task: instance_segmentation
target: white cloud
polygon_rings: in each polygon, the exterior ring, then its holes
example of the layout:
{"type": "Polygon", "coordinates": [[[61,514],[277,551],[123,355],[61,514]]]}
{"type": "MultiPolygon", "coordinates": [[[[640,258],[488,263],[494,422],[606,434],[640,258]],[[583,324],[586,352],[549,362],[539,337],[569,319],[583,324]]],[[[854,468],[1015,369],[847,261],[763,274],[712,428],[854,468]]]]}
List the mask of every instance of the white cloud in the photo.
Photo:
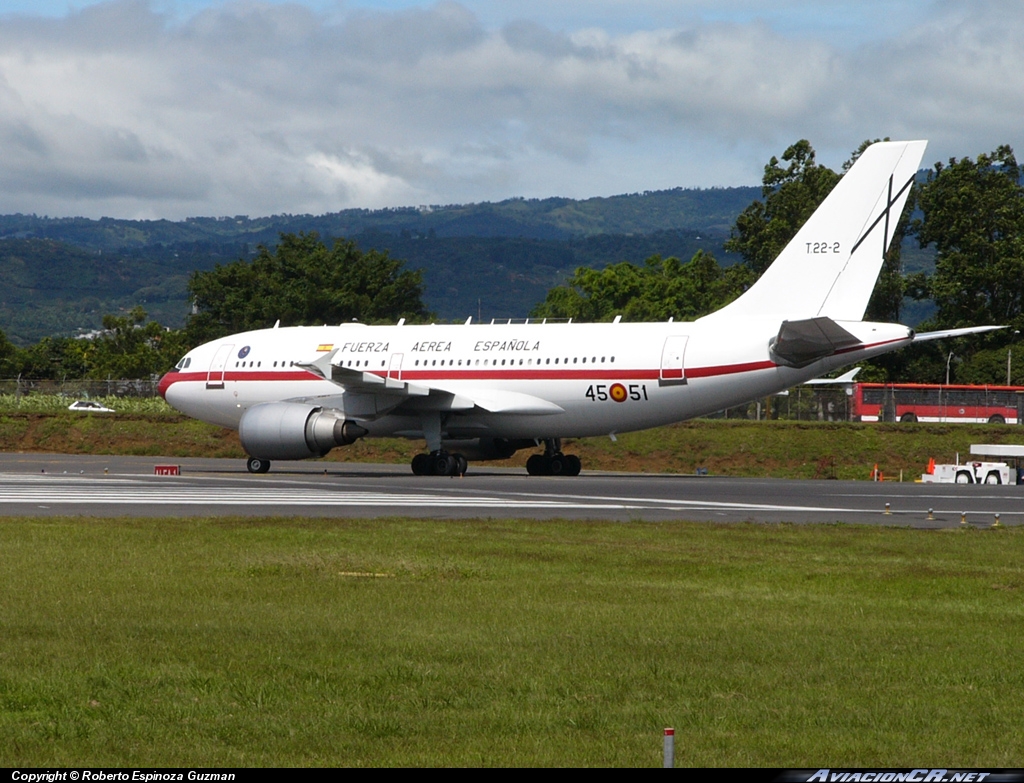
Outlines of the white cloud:
{"type": "MultiPolygon", "coordinates": [[[[810,138],[823,161],[836,167],[865,137],[931,137],[930,159],[976,154],[1019,139],[1024,87],[1024,56],[1016,38],[1024,19],[1018,3],[940,3],[916,26],[887,38],[842,47],[809,29],[785,33],[738,0],[727,7],[733,19],[703,22],[692,3],[695,20],[672,26],[622,30],[598,26],[561,29],[526,19],[489,27],[468,7],[450,2],[389,12],[354,10],[325,17],[301,5],[229,2],[180,19],[133,0],[112,0],[58,18],[0,16],[0,212],[134,216],[323,212],[346,208],[554,195],[587,196],[665,187],[756,184],[766,159],[800,137],[810,138]]],[[[652,0],[642,7],[668,8],[652,0]]]]}

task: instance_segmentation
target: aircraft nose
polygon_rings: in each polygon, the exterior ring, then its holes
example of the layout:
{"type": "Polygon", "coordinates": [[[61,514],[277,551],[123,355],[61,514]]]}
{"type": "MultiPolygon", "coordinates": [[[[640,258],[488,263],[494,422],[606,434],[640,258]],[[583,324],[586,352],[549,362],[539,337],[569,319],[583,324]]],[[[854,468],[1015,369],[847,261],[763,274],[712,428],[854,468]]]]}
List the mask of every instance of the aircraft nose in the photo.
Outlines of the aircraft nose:
{"type": "Polygon", "coordinates": [[[160,380],[158,384],[157,390],[161,397],[166,400],[166,394],[167,390],[177,379],[178,372],[172,371],[165,374],[160,380]]]}

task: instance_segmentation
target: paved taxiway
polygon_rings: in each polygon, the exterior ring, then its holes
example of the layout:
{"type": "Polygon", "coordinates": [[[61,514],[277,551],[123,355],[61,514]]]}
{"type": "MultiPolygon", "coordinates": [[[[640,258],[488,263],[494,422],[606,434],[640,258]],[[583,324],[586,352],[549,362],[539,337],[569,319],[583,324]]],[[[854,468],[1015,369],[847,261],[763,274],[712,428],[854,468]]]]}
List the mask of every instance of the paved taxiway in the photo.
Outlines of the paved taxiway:
{"type": "Polygon", "coordinates": [[[276,463],[270,474],[255,477],[247,473],[242,460],[177,459],[29,454],[0,454],[0,515],[179,516],[238,515],[286,515],[364,517],[398,515],[430,518],[508,517],[643,520],[842,522],[942,528],[958,526],[964,510],[970,525],[989,526],[998,512],[1004,525],[1024,523],[1024,486],[976,486],[834,481],[803,481],[585,472],[577,478],[529,477],[524,471],[473,466],[464,478],[416,477],[403,465],[370,465],[327,462],[276,463]],[[153,476],[155,464],[180,464],[182,476],[153,476]],[[934,520],[928,520],[928,509],[934,509],[934,520]],[[883,514],[889,502],[891,515],[883,514]]]}

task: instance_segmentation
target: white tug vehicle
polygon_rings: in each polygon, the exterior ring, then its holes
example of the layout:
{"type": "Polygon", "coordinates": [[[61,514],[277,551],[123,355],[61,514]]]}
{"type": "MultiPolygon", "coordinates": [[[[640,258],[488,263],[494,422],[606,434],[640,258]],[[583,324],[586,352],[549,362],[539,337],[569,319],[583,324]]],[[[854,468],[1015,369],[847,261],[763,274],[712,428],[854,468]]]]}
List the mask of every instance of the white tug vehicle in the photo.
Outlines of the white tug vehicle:
{"type": "Polygon", "coordinates": [[[921,479],[922,483],[993,484],[1005,484],[1010,483],[1010,467],[1004,463],[973,461],[968,463],[942,464],[929,465],[933,472],[922,474],[921,479]]]}
{"type": "Polygon", "coordinates": [[[958,453],[954,464],[937,464],[931,459],[926,472],[921,477],[921,483],[994,484],[1020,484],[1024,457],[1024,445],[976,444],[971,446],[971,454],[977,456],[999,456],[1012,458],[1015,463],[1014,468],[1005,462],[993,462],[977,460],[960,463],[958,453]]]}

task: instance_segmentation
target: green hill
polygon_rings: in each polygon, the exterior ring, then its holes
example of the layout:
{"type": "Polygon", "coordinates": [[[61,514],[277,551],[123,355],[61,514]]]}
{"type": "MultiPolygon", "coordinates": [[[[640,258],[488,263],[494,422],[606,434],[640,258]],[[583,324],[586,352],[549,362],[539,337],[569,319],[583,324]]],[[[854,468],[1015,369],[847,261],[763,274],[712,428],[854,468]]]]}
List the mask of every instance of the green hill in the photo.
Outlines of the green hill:
{"type": "Polygon", "coordinates": [[[98,328],[103,314],[142,305],[152,317],[169,326],[181,326],[188,309],[186,285],[191,272],[253,255],[258,244],[274,245],[281,233],[317,231],[321,236],[353,238],[363,249],[386,249],[410,268],[424,271],[426,305],[442,319],[521,317],[578,266],[601,266],[624,260],[639,262],[655,253],[688,258],[701,247],[726,260],[720,248],[736,215],[759,194],[759,188],[679,189],[592,199],[515,199],[494,203],[373,210],[354,209],[323,215],[280,215],[267,217],[191,218],[183,221],[58,218],[18,215],[0,216],[0,327],[15,344],[26,345],[48,336],[98,328]]]}

